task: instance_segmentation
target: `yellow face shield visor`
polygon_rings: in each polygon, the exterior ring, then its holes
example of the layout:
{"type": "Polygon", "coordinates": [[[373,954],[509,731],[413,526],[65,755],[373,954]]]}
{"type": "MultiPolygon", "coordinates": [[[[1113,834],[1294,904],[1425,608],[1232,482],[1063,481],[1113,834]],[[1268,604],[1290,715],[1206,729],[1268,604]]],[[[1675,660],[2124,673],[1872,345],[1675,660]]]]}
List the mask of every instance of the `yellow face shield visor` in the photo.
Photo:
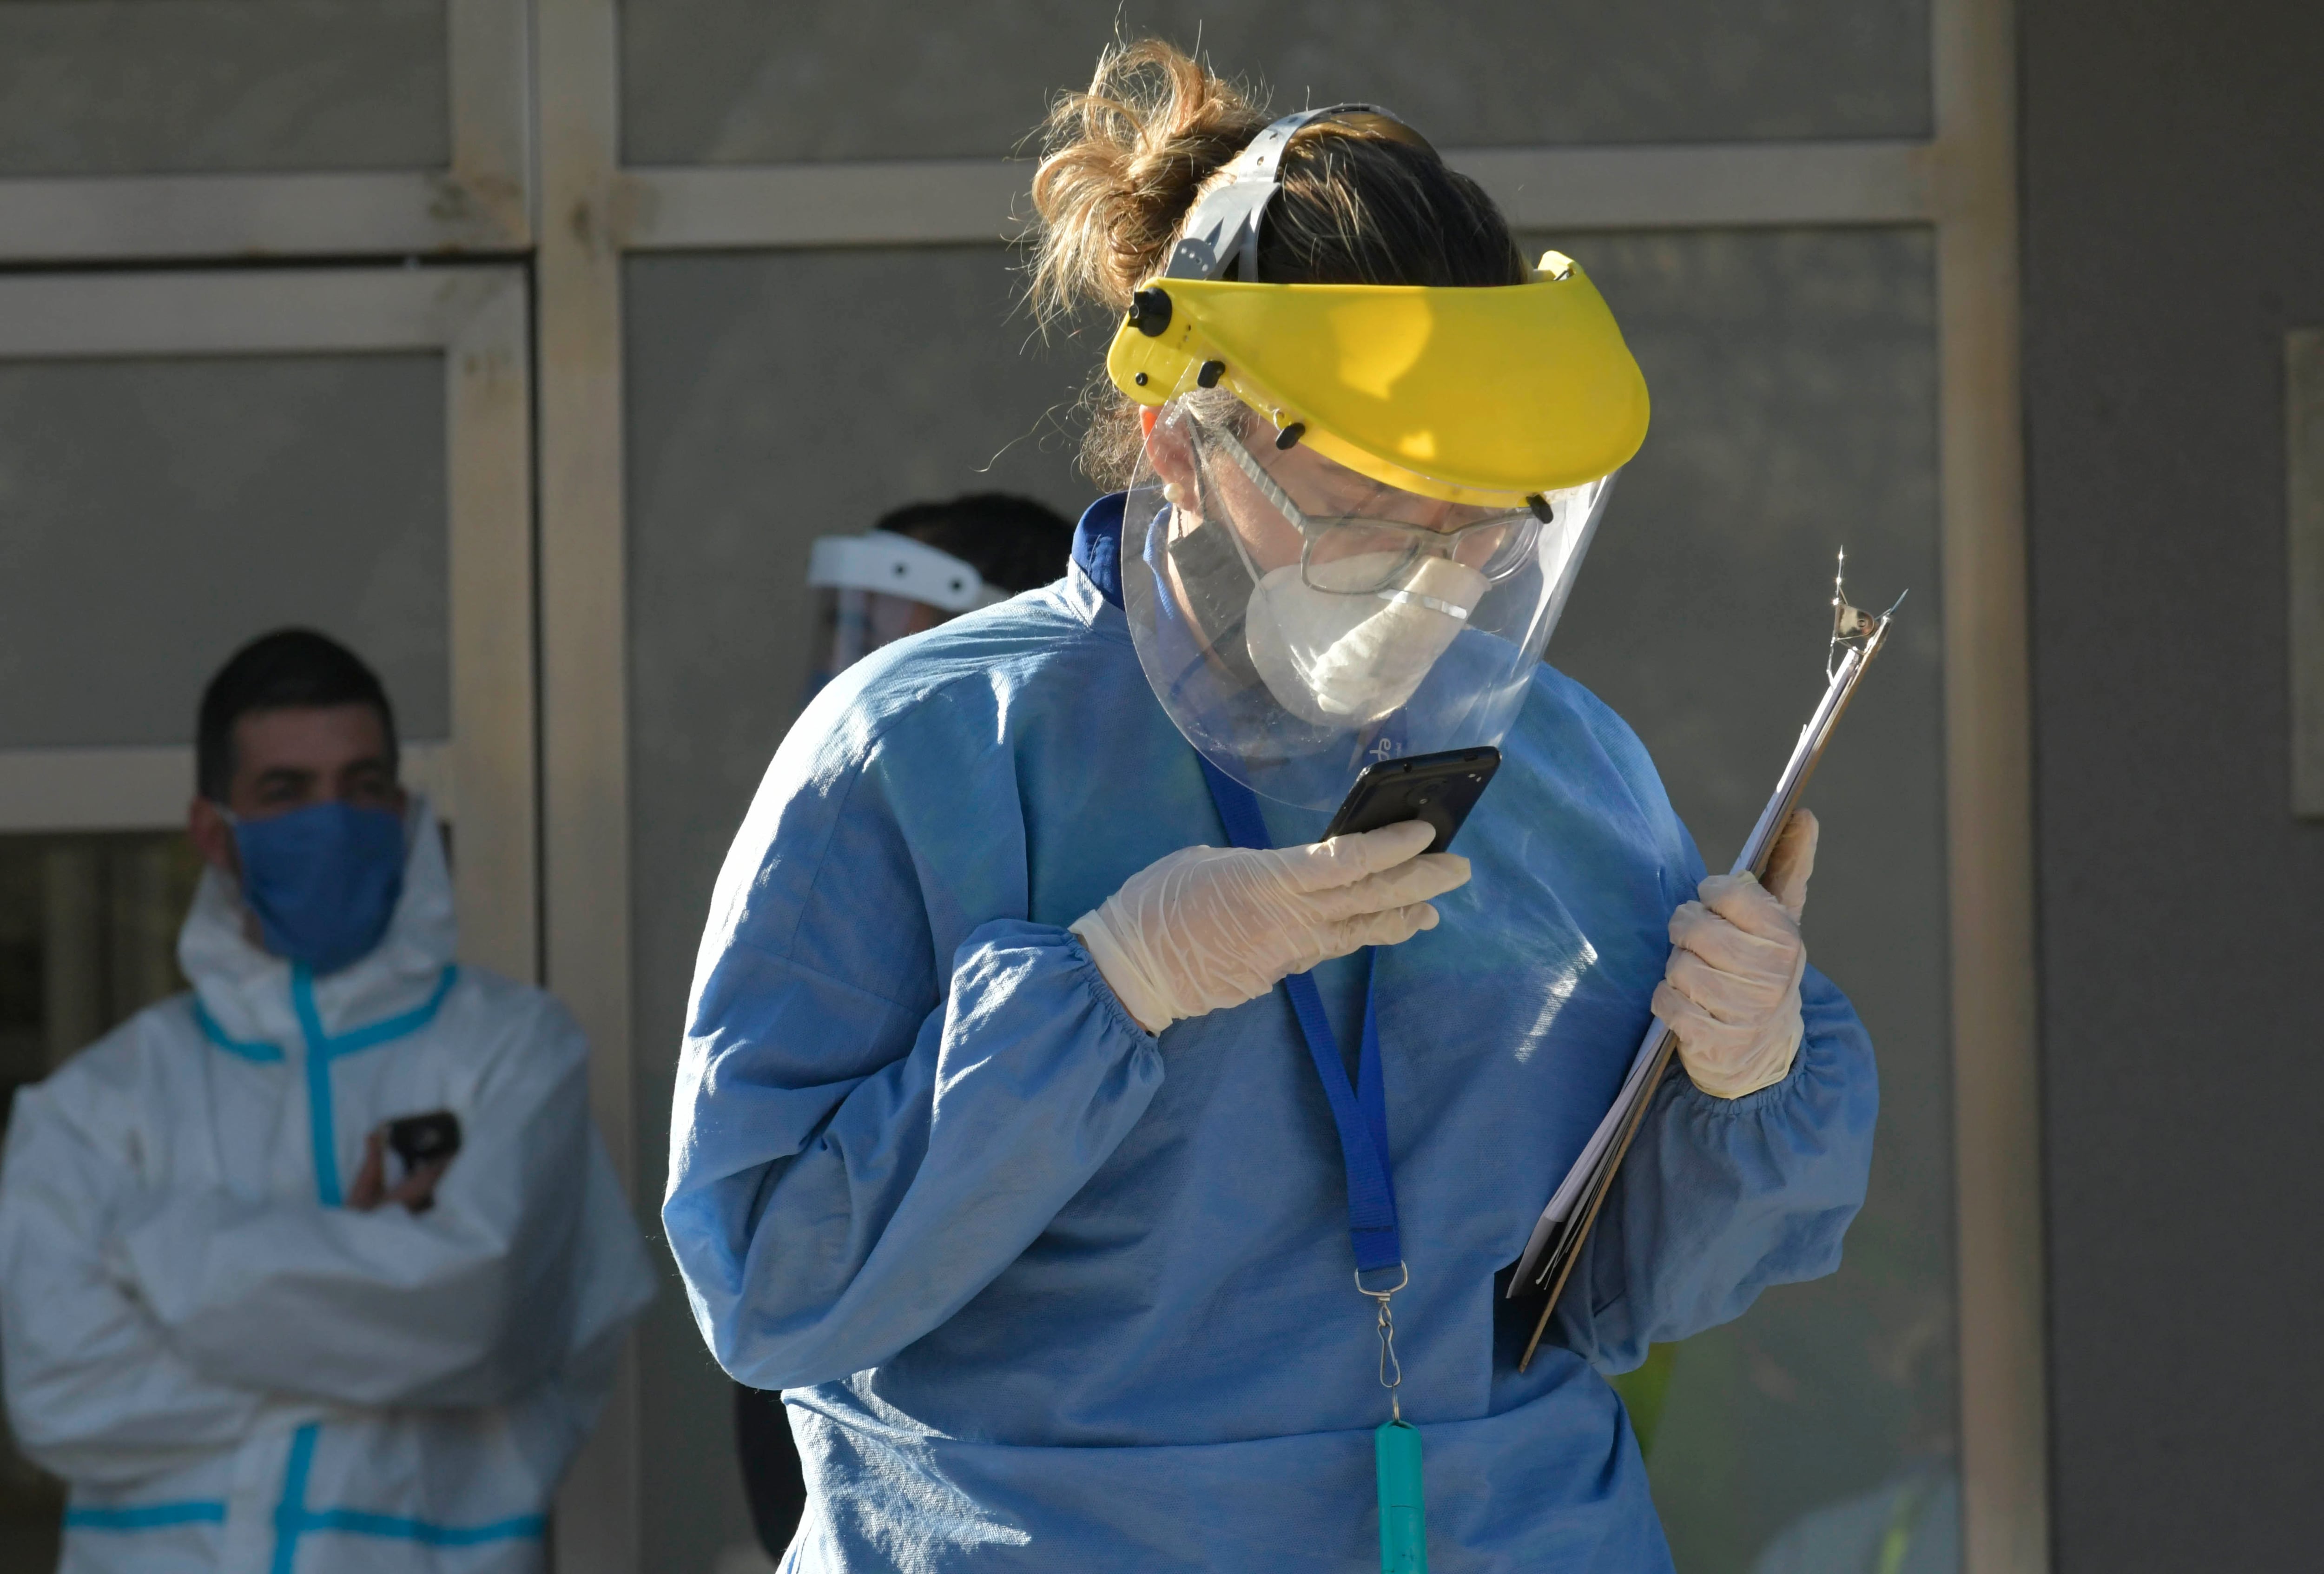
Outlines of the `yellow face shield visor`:
{"type": "Polygon", "coordinates": [[[1224,387],[1297,441],[1382,485],[1447,502],[1507,506],[1606,476],[1628,461],[1644,441],[1650,410],[1645,381],[1602,298],[1578,265],[1549,252],[1530,283],[1492,287],[1271,284],[1161,275],[1140,290],[1107,356],[1111,380],[1134,402],[1154,407],[1197,388],[1224,387]]]}

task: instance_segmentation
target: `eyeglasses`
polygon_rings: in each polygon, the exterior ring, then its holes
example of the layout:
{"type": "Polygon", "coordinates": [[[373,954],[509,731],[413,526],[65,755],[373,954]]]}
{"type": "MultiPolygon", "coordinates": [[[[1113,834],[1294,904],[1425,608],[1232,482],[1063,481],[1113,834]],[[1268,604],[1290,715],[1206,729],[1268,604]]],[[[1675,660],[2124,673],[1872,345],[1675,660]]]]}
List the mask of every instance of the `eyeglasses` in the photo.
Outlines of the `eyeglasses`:
{"type": "Polygon", "coordinates": [[[1424,556],[1447,557],[1496,582],[1512,576],[1532,560],[1542,521],[1529,509],[1492,514],[1448,531],[1363,515],[1310,516],[1299,507],[1233,432],[1204,423],[1204,431],[1269,504],[1303,535],[1302,574],[1305,582],[1317,590],[1347,595],[1378,594],[1398,586],[1424,556]]]}

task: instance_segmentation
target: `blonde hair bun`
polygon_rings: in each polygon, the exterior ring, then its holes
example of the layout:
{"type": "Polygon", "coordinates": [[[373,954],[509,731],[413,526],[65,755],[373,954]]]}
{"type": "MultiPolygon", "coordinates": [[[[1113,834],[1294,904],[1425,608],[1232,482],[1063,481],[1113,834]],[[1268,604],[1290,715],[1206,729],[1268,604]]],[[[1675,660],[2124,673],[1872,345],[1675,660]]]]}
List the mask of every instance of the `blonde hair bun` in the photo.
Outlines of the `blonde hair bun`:
{"type": "MultiPolygon", "coordinates": [[[[1086,90],[1060,94],[1042,127],[1044,153],[1032,183],[1030,304],[1045,328],[1087,308],[1119,316],[1143,282],[1162,271],[1184,222],[1210,180],[1271,122],[1262,96],[1158,39],[1107,48],[1086,90]]],[[[1520,284],[1531,276],[1498,208],[1475,183],[1447,168],[1432,148],[1376,116],[1320,118],[1301,130],[1283,152],[1278,194],[1268,208],[1259,243],[1259,274],[1268,282],[1520,284]]],[[[1111,489],[1130,484],[1143,443],[1136,410],[1111,384],[1100,366],[1082,396],[1089,421],[1081,464],[1093,479],[1111,489]]]]}
{"type": "Polygon", "coordinates": [[[1065,316],[1086,303],[1113,313],[1127,310],[1132,292],[1161,266],[1203,185],[1268,124],[1263,105],[1240,85],[1228,82],[1169,42],[1150,39],[1105,51],[1087,90],[1060,94],[1045,124],[1044,154],[1031,187],[1038,224],[1032,274],[1035,309],[1045,320],[1065,316]]]}

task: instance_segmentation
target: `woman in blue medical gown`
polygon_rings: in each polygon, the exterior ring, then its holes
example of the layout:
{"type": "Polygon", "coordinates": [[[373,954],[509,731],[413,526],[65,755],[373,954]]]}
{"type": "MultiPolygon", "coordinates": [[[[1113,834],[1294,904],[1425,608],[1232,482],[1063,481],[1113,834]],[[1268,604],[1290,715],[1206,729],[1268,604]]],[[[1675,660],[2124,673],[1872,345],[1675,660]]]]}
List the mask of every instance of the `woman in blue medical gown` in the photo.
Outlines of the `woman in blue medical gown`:
{"type": "Polygon", "coordinates": [[[1813,826],[1794,825],[1765,885],[1706,874],[1642,746],[1618,716],[1538,658],[1606,504],[1608,478],[1644,439],[1645,386],[1586,275],[1555,253],[1528,265],[1488,199],[1391,116],[1360,106],[1269,120],[1175,50],[1144,44],[1103,61],[1093,90],[1061,103],[1038,188],[1044,300],[1102,305],[1120,322],[1084,461],[1112,491],[1088,508],[1065,579],[878,653],[825,688],[779,749],[715,887],[678,1078],[665,1220],[705,1338],[742,1383],[785,1390],[813,1501],[784,1566],[801,1570],[1360,1570],[1380,1552],[1372,1433],[1387,1418],[1373,1305],[1351,1282],[1367,1238],[1350,1223],[1372,1132],[1394,1194],[1397,1402],[1425,1446],[1427,1557],[1439,1572],[1668,1569],[1637,1447],[1605,1375],[1746,1310],[1764,1286],[1831,1273],[1864,1190],[1877,1097],[1870,1042],[1846,998],[1807,965],[1799,937],[1813,826]],[[1678,1029],[1684,1068],[1661,1088],[1536,1360],[1517,1369],[1532,1315],[1501,1292],[1544,1201],[1610,1102],[1652,1013],[1678,1029]],[[1490,743],[1504,763],[1449,856],[1405,827],[1313,846],[1364,761],[1490,743]],[[1326,1090],[1337,1045],[1382,1114],[1352,1122],[1326,1090]],[[1296,973],[1329,1023],[1302,1030],[1296,973]]]}

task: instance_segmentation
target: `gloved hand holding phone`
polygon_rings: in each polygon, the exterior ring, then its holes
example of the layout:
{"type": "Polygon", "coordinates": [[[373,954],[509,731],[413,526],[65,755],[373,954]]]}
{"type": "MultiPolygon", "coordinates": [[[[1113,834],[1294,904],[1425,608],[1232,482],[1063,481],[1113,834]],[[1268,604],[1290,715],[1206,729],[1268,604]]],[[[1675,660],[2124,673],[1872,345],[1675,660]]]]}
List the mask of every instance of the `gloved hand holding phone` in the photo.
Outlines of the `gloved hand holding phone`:
{"type": "Polygon", "coordinates": [[[1285,977],[1368,946],[1397,944],[1438,921],[1429,900],[1467,882],[1470,864],[1457,854],[1423,854],[1437,834],[1425,823],[1408,821],[1384,829],[1281,849],[1187,847],[1139,872],[1098,908],[1069,926],[1083,940],[1109,986],[1141,1027],[1157,1033],[1174,1021],[1241,1004],[1268,992],[1285,977]]]}

